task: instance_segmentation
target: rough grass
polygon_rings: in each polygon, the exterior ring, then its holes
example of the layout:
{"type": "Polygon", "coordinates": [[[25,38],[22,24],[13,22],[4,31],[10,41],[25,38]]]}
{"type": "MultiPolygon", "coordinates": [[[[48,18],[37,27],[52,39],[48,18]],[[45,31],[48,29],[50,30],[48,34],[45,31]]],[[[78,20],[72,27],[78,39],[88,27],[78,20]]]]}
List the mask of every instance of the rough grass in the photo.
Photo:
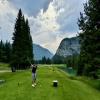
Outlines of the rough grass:
{"type": "Polygon", "coordinates": [[[9,64],[3,63],[0,62],[0,70],[9,70],[10,68],[9,64]]]}
{"type": "Polygon", "coordinates": [[[93,87],[94,88],[98,89],[100,92],[100,79],[95,79],[97,80],[85,77],[78,77],[77,79],[84,82],[85,83],[93,87]]]}
{"type": "Polygon", "coordinates": [[[38,68],[37,75],[38,79],[37,80],[37,85],[34,89],[31,85],[31,70],[24,71],[20,72],[10,73],[0,73],[0,80],[1,78],[6,80],[6,82],[2,84],[0,84],[0,100],[100,100],[100,92],[88,85],[83,82],[77,80],[73,80],[69,78],[68,77],[66,73],[55,68],[54,72],[53,69],[54,68],[47,66],[49,67],[44,67],[42,66],[38,68]],[[55,80],[56,78],[59,82],[57,89],[52,86],[52,81],[55,80]]]}

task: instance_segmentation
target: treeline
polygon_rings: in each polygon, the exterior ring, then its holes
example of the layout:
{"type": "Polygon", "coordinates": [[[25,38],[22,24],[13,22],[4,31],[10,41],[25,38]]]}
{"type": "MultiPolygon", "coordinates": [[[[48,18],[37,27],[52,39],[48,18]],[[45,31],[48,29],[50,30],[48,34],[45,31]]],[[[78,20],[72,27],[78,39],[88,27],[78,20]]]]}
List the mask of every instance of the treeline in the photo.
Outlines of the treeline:
{"type": "MultiPolygon", "coordinates": [[[[80,46],[80,54],[79,56],[75,56],[73,55],[70,57],[65,58],[63,59],[59,59],[58,61],[62,63],[62,62],[67,64],[67,65],[72,67],[77,66],[76,69],[77,67],[77,75],[83,75],[95,78],[99,78],[100,76],[100,0],[87,0],[89,1],[84,4],[84,12],[82,13],[80,13],[80,18],[78,20],[78,24],[80,31],[79,36],[81,48],[80,46]]],[[[57,64],[57,59],[56,58],[56,62],[57,64]]],[[[59,58],[58,56],[57,58],[59,58]]]]}
{"type": "Polygon", "coordinates": [[[80,17],[78,21],[79,29],[82,31],[79,34],[81,46],[81,50],[79,58],[79,60],[78,73],[76,74],[80,75],[93,76],[95,78],[97,78],[100,74],[100,0],[89,0],[88,2],[84,4],[84,13],[80,13],[80,17]]]}
{"type": "Polygon", "coordinates": [[[41,58],[43,59],[36,61],[35,62],[35,63],[40,64],[51,64],[52,62],[53,61],[49,58],[46,58],[45,56],[43,57],[41,58]]]}
{"type": "Polygon", "coordinates": [[[30,64],[34,62],[33,51],[33,45],[32,38],[30,33],[30,29],[28,21],[28,19],[25,19],[23,14],[22,13],[21,9],[20,9],[17,16],[14,29],[12,40],[13,40],[12,44],[8,43],[10,42],[3,43],[1,40],[0,45],[0,62],[4,62],[9,63],[13,70],[14,69],[24,69],[29,68],[30,64]]]}
{"type": "Polygon", "coordinates": [[[12,46],[11,46],[10,42],[6,41],[6,43],[4,43],[1,39],[0,44],[0,62],[2,62],[9,63],[11,59],[12,46]]]}
{"type": "Polygon", "coordinates": [[[18,69],[25,69],[29,67],[31,62],[32,64],[33,62],[33,45],[32,38],[30,33],[30,29],[28,21],[28,19],[25,19],[23,14],[21,10],[22,9],[20,9],[17,16],[15,24],[14,33],[13,31],[13,36],[12,40],[13,38],[12,49],[12,57],[10,65],[13,67],[17,68],[18,69]]]}
{"type": "Polygon", "coordinates": [[[58,55],[55,55],[52,60],[52,63],[57,64],[66,64],[67,69],[69,67],[71,67],[76,70],[78,67],[79,59],[79,55],[75,54],[73,55],[71,55],[66,57],[62,57],[58,55]]]}

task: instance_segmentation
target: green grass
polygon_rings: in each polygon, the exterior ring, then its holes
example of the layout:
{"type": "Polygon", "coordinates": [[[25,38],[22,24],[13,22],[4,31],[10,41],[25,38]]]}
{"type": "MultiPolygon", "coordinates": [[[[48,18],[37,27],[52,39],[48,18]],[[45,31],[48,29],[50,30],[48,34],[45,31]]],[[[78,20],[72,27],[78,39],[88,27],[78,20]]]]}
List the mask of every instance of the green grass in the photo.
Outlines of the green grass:
{"type": "Polygon", "coordinates": [[[98,89],[100,92],[100,79],[97,79],[97,80],[85,77],[79,77],[75,78],[77,79],[84,82],[84,83],[88,84],[94,88],[98,89]]]}
{"type": "Polygon", "coordinates": [[[1,63],[0,61],[0,70],[6,70],[10,69],[10,68],[9,64],[5,63],[1,63]]]}
{"type": "Polygon", "coordinates": [[[37,76],[38,77],[37,82],[38,82],[36,87],[34,89],[31,85],[31,70],[24,71],[20,72],[10,73],[0,73],[0,79],[5,79],[6,81],[5,83],[1,84],[0,85],[0,100],[100,100],[100,92],[87,84],[81,81],[75,80],[70,79],[66,73],[59,69],[55,68],[54,72],[52,67],[43,67],[42,64],[40,68],[39,66],[37,73],[38,73],[37,76]],[[55,80],[56,78],[59,82],[57,89],[52,86],[52,81],[55,80]]]}

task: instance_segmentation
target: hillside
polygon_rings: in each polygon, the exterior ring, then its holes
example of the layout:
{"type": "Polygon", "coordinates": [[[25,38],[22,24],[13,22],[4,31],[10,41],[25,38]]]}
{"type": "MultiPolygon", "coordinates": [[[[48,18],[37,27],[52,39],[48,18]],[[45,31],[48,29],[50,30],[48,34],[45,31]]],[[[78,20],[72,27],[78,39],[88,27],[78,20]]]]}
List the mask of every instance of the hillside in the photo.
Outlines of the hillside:
{"type": "Polygon", "coordinates": [[[80,53],[80,46],[79,41],[79,37],[73,37],[71,38],[66,38],[62,40],[58,48],[54,57],[58,56],[63,57],[65,57],[73,55],[73,54],[76,55],[80,53]]]}
{"type": "Polygon", "coordinates": [[[53,56],[53,54],[47,49],[42,47],[42,46],[35,44],[33,44],[33,51],[35,60],[41,60],[43,56],[44,57],[45,56],[47,58],[52,58],[53,56]]]}
{"type": "Polygon", "coordinates": [[[76,80],[71,80],[66,73],[58,69],[55,69],[55,71],[52,70],[52,67],[43,67],[43,64],[42,66],[38,68],[38,76],[37,74],[38,79],[37,82],[38,82],[36,87],[34,89],[31,85],[31,72],[30,70],[26,71],[19,72],[13,73],[0,73],[0,79],[4,79],[7,81],[3,84],[0,84],[0,99],[3,100],[100,100],[100,92],[88,85],[80,81],[76,80]],[[57,89],[52,86],[52,81],[55,79],[57,79],[59,82],[57,89]]]}

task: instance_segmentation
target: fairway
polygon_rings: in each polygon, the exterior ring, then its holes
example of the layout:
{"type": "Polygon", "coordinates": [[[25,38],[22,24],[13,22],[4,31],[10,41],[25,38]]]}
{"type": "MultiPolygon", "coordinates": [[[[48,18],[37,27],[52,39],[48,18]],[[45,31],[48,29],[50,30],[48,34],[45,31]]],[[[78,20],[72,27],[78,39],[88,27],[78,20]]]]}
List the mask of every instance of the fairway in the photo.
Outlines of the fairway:
{"type": "Polygon", "coordinates": [[[6,81],[5,83],[1,84],[0,85],[0,100],[100,100],[100,92],[97,90],[82,82],[77,80],[73,80],[69,79],[66,73],[56,68],[55,67],[55,71],[53,71],[52,67],[46,67],[40,66],[42,67],[38,67],[37,74],[38,79],[37,80],[37,85],[34,89],[31,85],[31,70],[22,71],[13,73],[0,73],[0,79],[5,79],[6,81]],[[56,79],[57,81],[58,79],[58,87],[53,87],[52,85],[52,81],[56,79]]]}

